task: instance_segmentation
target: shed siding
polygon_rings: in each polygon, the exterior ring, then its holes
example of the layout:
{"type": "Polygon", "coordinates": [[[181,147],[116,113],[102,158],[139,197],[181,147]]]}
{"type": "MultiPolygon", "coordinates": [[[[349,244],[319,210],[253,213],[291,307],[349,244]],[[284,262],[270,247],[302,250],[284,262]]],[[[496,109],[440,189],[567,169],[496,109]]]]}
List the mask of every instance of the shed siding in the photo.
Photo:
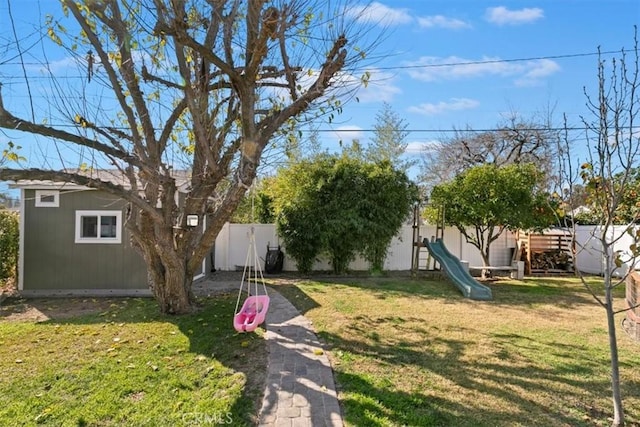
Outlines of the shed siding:
{"type": "Polygon", "coordinates": [[[98,289],[147,289],[146,267],[142,258],[131,245],[127,233],[122,229],[122,243],[118,244],[75,243],[75,211],[80,210],[94,210],[98,211],[123,210],[125,203],[111,195],[98,191],[60,191],[59,207],[35,207],[35,190],[25,190],[24,223],[25,227],[24,246],[24,275],[23,282],[24,290],[98,289]]]}

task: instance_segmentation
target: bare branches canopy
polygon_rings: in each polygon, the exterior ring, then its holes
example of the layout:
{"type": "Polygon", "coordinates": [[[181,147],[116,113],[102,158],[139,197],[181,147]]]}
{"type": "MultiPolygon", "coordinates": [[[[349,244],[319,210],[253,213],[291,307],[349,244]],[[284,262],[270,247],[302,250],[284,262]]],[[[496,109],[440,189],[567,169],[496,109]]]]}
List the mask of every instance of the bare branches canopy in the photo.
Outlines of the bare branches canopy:
{"type": "Polygon", "coordinates": [[[299,124],[338,108],[360,77],[352,75],[357,63],[361,67],[376,39],[350,15],[347,4],[308,0],[279,1],[161,0],[140,0],[129,2],[111,0],[78,2],[62,0],[63,17],[49,18],[45,30],[52,42],[64,49],[86,81],[68,86],[56,79],[49,63],[44,65],[51,74],[51,95],[47,110],[56,109],[55,119],[24,118],[0,102],[0,127],[14,131],[20,131],[42,136],[41,142],[61,153],[53,164],[33,169],[0,169],[0,179],[18,180],[36,176],[49,179],[62,179],[116,194],[132,204],[126,227],[148,263],[150,284],[165,312],[183,312],[189,309],[188,292],[191,274],[211,247],[218,232],[253,181],[264,150],[279,134],[289,132],[299,124]],[[207,231],[185,229],[186,213],[208,217],[207,231]],[[125,184],[111,184],[99,178],[96,169],[113,168],[125,179],[125,184]],[[177,271],[178,284],[167,285],[169,270],[177,271]],[[177,169],[186,171],[184,183],[176,179],[177,169]],[[185,195],[179,203],[175,193],[180,191],[185,195]]]}

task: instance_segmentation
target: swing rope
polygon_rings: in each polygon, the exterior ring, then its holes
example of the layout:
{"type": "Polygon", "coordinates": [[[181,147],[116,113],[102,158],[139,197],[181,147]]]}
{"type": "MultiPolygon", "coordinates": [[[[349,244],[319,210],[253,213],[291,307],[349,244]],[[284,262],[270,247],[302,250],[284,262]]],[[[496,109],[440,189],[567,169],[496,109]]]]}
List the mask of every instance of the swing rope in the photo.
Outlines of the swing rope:
{"type": "Polygon", "coordinates": [[[266,297],[268,294],[261,267],[260,266],[259,257],[257,251],[257,246],[255,240],[255,233],[253,225],[250,230],[250,240],[245,261],[242,278],[234,313],[238,313],[238,308],[239,308],[245,281],[247,284],[247,292],[248,296],[251,296],[251,286],[253,281],[254,292],[253,295],[259,295],[258,280],[261,280],[264,294],[266,297]]]}
{"type": "Polygon", "coordinates": [[[254,210],[254,197],[252,190],[251,207],[251,214],[252,224],[249,235],[249,243],[239,291],[234,312],[234,328],[239,332],[251,332],[255,330],[257,326],[264,322],[270,299],[267,290],[266,285],[260,264],[260,259],[257,250],[255,235],[255,228],[253,224],[254,210]],[[240,301],[242,297],[245,281],[247,284],[247,295],[241,307],[240,301]],[[260,295],[258,280],[261,280],[263,289],[264,295],[260,295]],[[253,295],[252,292],[252,284],[253,286],[253,295]]]}

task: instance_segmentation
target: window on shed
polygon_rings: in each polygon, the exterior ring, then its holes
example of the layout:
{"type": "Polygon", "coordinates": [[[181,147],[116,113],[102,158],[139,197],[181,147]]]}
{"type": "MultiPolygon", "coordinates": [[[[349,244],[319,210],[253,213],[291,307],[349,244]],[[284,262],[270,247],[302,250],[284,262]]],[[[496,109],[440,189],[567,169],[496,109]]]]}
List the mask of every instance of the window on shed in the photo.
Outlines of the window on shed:
{"type": "Polygon", "coordinates": [[[35,190],[35,207],[59,207],[59,191],[55,190],[35,190]]]}
{"type": "Polygon", "coordinates": [[[117,238],[117,216],[100,216],[100,237],[105,238],[117,238]]]}
{"type": "Polygon", "coordinates": [[[121,243],[122,215],[122,211],[76,211],[76,243],[121,243]]]}

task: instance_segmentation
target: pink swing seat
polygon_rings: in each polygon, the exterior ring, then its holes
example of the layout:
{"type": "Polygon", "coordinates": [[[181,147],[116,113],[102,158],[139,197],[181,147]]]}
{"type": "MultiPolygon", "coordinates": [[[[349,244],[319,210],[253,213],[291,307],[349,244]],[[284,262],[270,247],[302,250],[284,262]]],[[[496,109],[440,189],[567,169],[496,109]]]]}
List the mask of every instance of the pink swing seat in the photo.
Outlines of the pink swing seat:
{"type": "Polygon", "coordinates": [[[268,295],[257,295],[255,296],[249,296],[244,302],[241,309],[235,314],[233,323],[236,331],[241,332],[253,332],[260,324],[264,322],[269,305],[270,299],[268,295]]]}

